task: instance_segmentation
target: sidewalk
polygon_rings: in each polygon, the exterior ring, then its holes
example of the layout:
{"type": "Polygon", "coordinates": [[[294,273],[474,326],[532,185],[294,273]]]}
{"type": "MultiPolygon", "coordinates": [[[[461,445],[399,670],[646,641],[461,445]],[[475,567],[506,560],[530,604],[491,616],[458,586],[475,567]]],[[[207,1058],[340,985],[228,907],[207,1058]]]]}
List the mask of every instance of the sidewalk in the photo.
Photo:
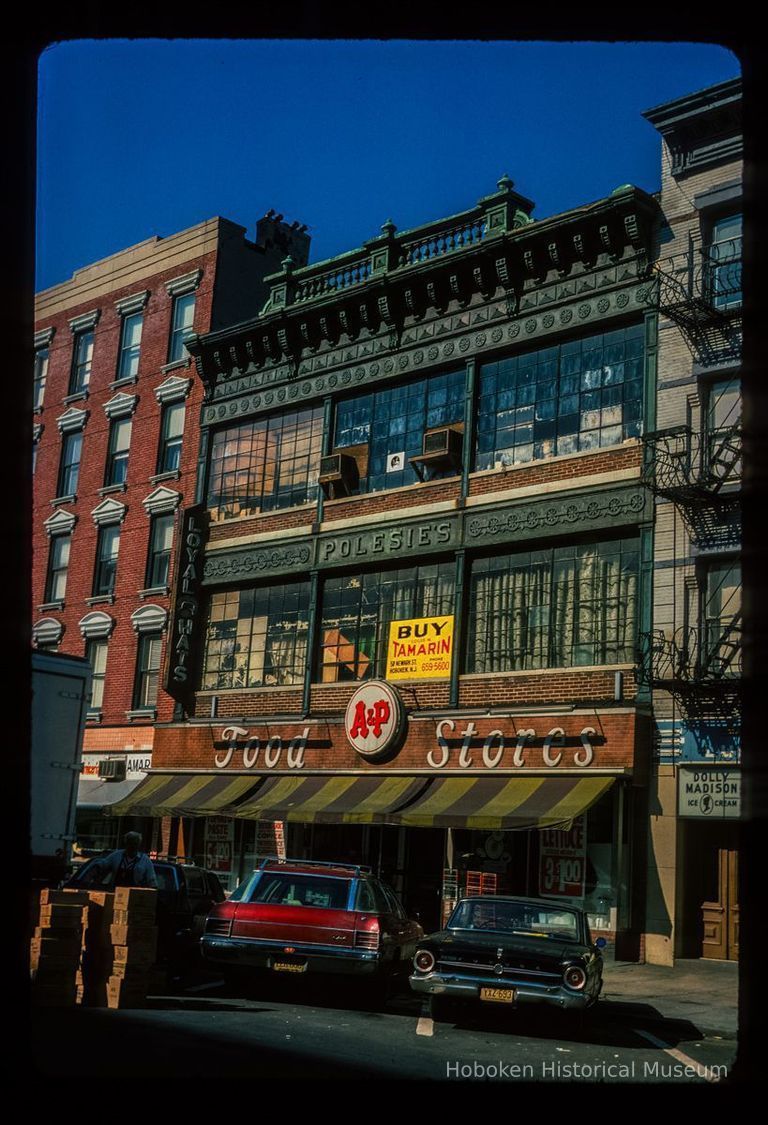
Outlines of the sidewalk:
{"type": "Polygon", "coordinates": [[[649,964],[606,961],[604,967],[604,983],[600,1001],[651,1007],[667,1020],[689,1021],[702,1031],[732,1037],[736,1035],[738,1024],[738,964],[734,962],[679,959],[672,968],[649,964]]]}

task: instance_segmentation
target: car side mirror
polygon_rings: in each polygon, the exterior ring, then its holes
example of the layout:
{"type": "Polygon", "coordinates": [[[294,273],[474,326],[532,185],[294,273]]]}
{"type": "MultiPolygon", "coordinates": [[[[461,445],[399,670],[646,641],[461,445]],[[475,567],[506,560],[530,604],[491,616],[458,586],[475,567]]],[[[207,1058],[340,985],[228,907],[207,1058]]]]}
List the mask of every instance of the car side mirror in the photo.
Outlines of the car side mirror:
{"type": "Polygon", "coordinates": [[[595,948],[601,950],[606,947],[607,943],[606,939],[603,937],[598,937],[594,943],[595,948]]]}

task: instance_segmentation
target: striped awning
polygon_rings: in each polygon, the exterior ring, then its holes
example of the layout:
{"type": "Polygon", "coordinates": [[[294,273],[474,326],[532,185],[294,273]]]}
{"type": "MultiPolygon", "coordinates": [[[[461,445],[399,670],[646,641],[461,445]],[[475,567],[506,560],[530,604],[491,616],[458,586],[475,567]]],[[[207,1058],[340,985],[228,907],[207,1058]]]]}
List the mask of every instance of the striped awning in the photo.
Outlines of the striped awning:
{"type": "Polygon", "coordinates": [[[190,816],[231,815],[230,805],[255,789],[263,779],[260,775],[254,776],[233,775],[229,773],[185,774],[162,773],[150,773],[127,798],[111,807],[111,815],[120,816],[126,815],[156,817],[163,816],[190,816]]]}
{"type": "Polygon", "coordinates": [[[344,824],[383,824],[392,823],[397,810],[414,800],[429,783],[425,778],[402,776],[343,776],[329,777],[309,776],[275,778],[234,810],[234,817],[261,820],[280,820],[306,823],[317,822],[344,824]]]}
{"type": "Polygon", "coordinates": [[[93,812],[105,810],[110,811],[110,807],[127,799],[138,787],[140,780],[108,781],[81,777],[78,786],[77,809],[93,812]]]}
{"type": "Polygon", "coordinates": [[[395,814],[388,822],[406,827],[443,827],[497,830],[540,829],[564,825],[583,813],[602,796],[615,781],[614,777],[510,778],[469,777],[436,779],[419,798],[401,812],[395,814]]]}

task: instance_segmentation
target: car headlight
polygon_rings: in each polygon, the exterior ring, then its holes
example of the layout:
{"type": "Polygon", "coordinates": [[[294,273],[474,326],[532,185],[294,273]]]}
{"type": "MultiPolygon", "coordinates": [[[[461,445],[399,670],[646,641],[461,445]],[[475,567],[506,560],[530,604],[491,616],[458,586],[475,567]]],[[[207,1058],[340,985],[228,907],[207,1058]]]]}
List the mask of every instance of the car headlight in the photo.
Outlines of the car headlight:
{"type": "Polygon", "coordinates": [[[414,966],[418,971],[425,972],[429,972],[435,967],[435,956],[428,950],[419,950],[415,955],[413,961],[414,966]]]}
{"type": "Polygon", "coordinates": [[[565,969],[563,977],[565,985],[574,990],[580,990],[584,988],[587,979],[587,975],[584,969],[579,966],[570,966],[565,969]]]}

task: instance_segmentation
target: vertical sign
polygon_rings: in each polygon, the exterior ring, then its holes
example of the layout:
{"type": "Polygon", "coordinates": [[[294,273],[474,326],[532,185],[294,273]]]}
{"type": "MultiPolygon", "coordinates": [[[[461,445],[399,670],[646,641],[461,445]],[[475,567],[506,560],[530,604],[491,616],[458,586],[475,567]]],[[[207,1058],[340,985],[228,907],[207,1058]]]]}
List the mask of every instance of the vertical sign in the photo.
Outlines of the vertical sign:
{"type": "Polygon", "coordinates": [[[207,869],[216,873],[228,875],[232,872],[234,841],[234,819],[227,817],[208,817],[206,821],[205,848],[205,865],[207,869]]]}
{"type": "Polygon", "coordinates": [[[586,857],[586,846],[584,816],[574,818],[571,830],[553,829],[545,829],[540,832],[539,891],[542,896],[580,899],[584,897],[586,857]]]}
{"type": "Polygon", "coordinates": [[[167,655],[166,691],[179,702],[185,702],[189,696],[194,669],[197,638],[200,630],[201,604],[200,590],[203,566],[203,551],[206,538],[205,517],[201,506],[186,509],[183,514],[175,575],[173,613],[167,655]]]}
{"type": "Polygon", "coordinates": [[[274,856],[280,859],[286,859],[284,821],[259,821],[257,825],[256,838],[256,855],[260,859],[270,856],[274,856]]]}

